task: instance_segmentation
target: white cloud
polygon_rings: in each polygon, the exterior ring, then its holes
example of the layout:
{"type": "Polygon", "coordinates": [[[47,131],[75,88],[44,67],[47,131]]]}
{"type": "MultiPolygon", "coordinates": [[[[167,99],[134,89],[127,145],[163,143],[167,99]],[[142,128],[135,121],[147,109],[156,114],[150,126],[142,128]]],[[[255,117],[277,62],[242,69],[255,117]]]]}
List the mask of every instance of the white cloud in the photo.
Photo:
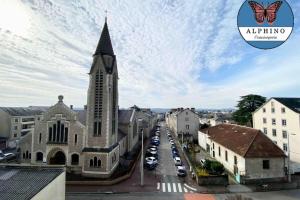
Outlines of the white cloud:
{"type": "Polygon", "coordinates": [[[247,75],[236,76],[222,85],[209,84],[201,81],[201,70],[208,70],[215,73],[225,65],[235,64],[247,57],[247,53],[254,53],[251,48],[245,52],[240,50],[245,48],[236,26],[236,16],[241,2],[237,0],[233,1],[218,1],[208,2],[204,0],[185,1],[177,0],[158,0],[102,1],[96,0],[92,1],[34,0],[23,1],[20,6],[27,15],[30,29],[24,35],[13,30],[6,30],[10,27],[0,27],[0,85],[0,102],[2,106],[47,105],[55,103],[57,95],[63,94],[67,103],[80,107],[86,104],[86,96],[88,84],[88,72],[92,61],[92,57],[98,41],[104,20],[104,11],[108,9],[108,22],[114,48],[118,62],[119,77],[120,107],[127,107],[134,104],[149,107],[172,107],[176,106],[205,107],[222,107],[232,106],[239,95],[249,91],[261,91],[242,79],[247,75]]]}

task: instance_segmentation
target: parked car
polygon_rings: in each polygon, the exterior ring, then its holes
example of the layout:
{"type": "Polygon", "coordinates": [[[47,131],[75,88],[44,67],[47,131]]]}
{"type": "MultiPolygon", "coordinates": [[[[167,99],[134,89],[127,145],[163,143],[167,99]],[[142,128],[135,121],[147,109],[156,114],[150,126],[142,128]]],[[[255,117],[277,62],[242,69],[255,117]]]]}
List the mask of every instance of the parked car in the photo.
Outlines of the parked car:
{"type": "Polygon", "coordinates": [[[144,165],[145,168],[149,170],[154,170],[156,167],[158,165],[153,162],[146,162],[144,165]]]}
{"type": "Polygon", "coordinates": [[[15,160],[16,159],[16,155],[13,153],[7,153],[3,154],[5,155],[6,162],[7,161],[15,160]]]}
{"type": "Polygon", "coordinates": [[[160,142],[159,140],[151,140],[151,144],[157,146],[159,146],[160,142]]]}
{"type": "Polygon", "coordinates": [[[153,135],[152,140],[159,140],[159,137],[158,136],[154,136],[153,135]]]}
{"type": "Polygon", "coordinates": [[[181,166],[182,164],[180,157],[176,157],[174,158],[175,166],[181,166]]]}
{"type": "Polygon", "coordinates": [[[150,152],[152,154],[157,154],[157,151],[155,150],[147,149],[147,152],[150,152]]]}
{"type": "Polygon", "coordinates": [[[185,177],[187,175],[186,170],[184,166],[177,166],[177,176],[181,177],[185,177]]]}
{"type": "Polygon", "coordinates": [[[158,154],[156,153],[146,152],[145,157],[156,157],[154,158],[158,159],[158,154]]]}
{"type": "Polygon", "coordinates": [[[174,141],[170,141],[171,146],[172,145],[175,145],[174,141]]]}
{"type": "Polygon", "coordinates": [[[151,145],[147,147],[149,148],[147,149],[151,148],[155,149],[157,151],[158,150],[157,146],[153,145],[151,145]]]}
{"type": "Polygon", "coordinates": [[[158,160],[154,157],[146,157],[145,160],[147,163],[151,163],[158,164],[158,160]]]}
{"type": "Polygon", "coordinates": [[[160,134],[161,133],[157,132],[156,131],[155,136],[160,136],[160,134]]]}
{"type": "Polygon", "coordinates": [[[1,150],[0,155],[0,162],[5,160],[5,156],[2,152],[1,150]]]}
{"type": "Polygon", "coordinates": [[[174,160],[175,157],[179,157],[179,153],[175,151],[176,152],[172,152],[172,156],[174,160]]]}
{"type": "Polygon", "coordinates": [[[172,144],[171,147],[172,151],[174,149],[177,149],[176,145],[174,144],[172,144]]]}

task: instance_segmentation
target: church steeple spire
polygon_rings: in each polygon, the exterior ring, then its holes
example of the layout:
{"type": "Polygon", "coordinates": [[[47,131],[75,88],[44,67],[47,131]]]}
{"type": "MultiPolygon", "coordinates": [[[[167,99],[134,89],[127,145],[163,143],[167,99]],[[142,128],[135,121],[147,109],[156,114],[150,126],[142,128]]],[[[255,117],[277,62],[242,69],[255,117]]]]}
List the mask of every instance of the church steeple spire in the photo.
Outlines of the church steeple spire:
{"type": "Polygon", "coordinates": [[[102,31],[100,39],[98,43],[97,48],[94,54],[94,56],[97,55],[109,55],[114,56],[114,53],[112,45],[108,28],[106,16],[104,26],[102,31]]]}

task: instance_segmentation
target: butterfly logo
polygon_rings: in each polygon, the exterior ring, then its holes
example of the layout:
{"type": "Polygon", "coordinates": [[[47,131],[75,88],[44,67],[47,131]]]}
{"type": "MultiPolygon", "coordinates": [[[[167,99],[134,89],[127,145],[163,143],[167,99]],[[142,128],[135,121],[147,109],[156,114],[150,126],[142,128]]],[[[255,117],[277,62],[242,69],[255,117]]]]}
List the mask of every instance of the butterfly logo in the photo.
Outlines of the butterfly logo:
{"type": "Polygon", "coordinates": [[[254,1],[250,1],[248,2],[254,13],[256,21],[259,25],[262,25],[266,19],[269,25],[271,25],[275,22],[276,18],[276,15],[282,3],[282,1],[277,1],[271,4],[266,8],[262,5],[254,1]]]}

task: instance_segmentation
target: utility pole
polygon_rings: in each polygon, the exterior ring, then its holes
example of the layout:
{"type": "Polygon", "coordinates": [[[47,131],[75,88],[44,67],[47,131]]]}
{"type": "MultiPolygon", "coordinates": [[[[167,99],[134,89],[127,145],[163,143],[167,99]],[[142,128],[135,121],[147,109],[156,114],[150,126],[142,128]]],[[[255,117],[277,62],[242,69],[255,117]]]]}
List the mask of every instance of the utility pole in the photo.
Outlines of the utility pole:
{"type": "Polygon", "coordinates": [[[141,177],[141,181],[140,185],[143,186],[144,186],[144,170],[143,166],[144,158],[143,138],[144,138],[143,133],[143,129],[144,128],[140,129],[140,122],[142,122],[142,119],[138,119],[138,130],[141,130],[142,136],[142,143],[141,156],[140,169],[141,177]]]}
{"type": "Polygon", "coordinates": [[[144,137],[143,130],[142,128],[142,148],[141,163],[141,186],[144,186],[144,170],[143,166],[144,154],[143,141],[144,137]]]}

